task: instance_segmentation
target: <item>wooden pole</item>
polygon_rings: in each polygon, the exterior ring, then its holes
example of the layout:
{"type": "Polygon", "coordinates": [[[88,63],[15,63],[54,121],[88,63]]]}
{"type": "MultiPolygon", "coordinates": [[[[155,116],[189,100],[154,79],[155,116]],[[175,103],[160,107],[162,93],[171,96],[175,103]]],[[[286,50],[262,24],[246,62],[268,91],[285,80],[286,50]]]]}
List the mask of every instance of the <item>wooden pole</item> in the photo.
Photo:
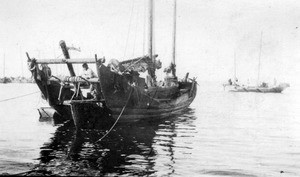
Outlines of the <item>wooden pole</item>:
{"type": "Polygon", "coordinates": [[[5,78],[5,52],[3,55],[3,78],[5,78]]]}
{"type": "Polygon", "coordinates": [[[149,46],[148,50],[149,56],[152,62],[152,63],[148,70],[148,74],[150,75],[153,82],[151,82],[155,85],[156,84],[155,67],[155,57],[153,57],[153,0],[149,0],[149,46]]]}
{"type": "Polygon", "coordinates": [[[96,85],[97,97],[96,95],[97,99],[96,97],[97,100],[102,99],[104,99],[101,88],[100,76],[101,76],[100,68],[102,64],[102,59],[98,59],[96,53],[95,55],[96,69],[98,77],[98,83],[96,85]]]}
{"type": "Polygon", "coordinates": [[[172,55],[173,53],[172,62],[172,74],[175,78],[176,76],[176,62],[175,64],[176,56],[176,20],[177,2],[178,1],[174,0],[174,9],[173,24],[173,51],[172,55]]]}
{"type": "Polygon", "coordinates": [[[39,64],[74,64],[91,63],[95,63],[95,59],[93,58],[79,58],[75,59],[67,59],[69,60],[61,59],[38,59],[35,61],[39,64]]]}
{"type": "Polygon", "coordinates": [[[234,54],[234,80],[236,80],[237,79],[236,74],[236,51],[234,54]]]}
{"type": "Polygon", "coordinates": [[[145,55],[145,44],[146,38],[145,40],[146,36],[146,22],[147,18],[146,13],[146,6],[147,8],[146,3],[144,3],[144,17],[143,21],[144,19],[143,24],[143,55],[145,55]]]}
{"type": "MultiPolygon", "coordinates": [[[[59,43],[62,50],[63,54],[65,58],[66,59],[70,59],[70,57],[65,41],[61,40],[60,43],[59,43]]],[[[73,65],[69,63],[67,63],[67,66],[71,76],[76,76],[73,68],[73,65]]]]}
{"type": "Polygon", "coordinates": [[[18,50],[20,50],[19,55],[20,55],[20,59],[21,61],[20,60],[21,64],[21,76],[24,77],[23,65],[22,54],[22,49],[20,45],[20,49],[18,50]]]}
{"type": "Polygon", "coordinates": [[[153,56],[152,58],[153,52],[152,54],[153,50],[152,48],[153,46],[153,0],[149,0],[149,45],[148,52],[149,56],[153,62],[153,56]]]}
{"type": "Polygon", "coordinates": [[[258,68],[257,83],[258,87],[259,86],[260,74],[260,70],[261,60],[261,56],[262,42],[262,38],[263,32],[261,32],[260,47],[259,57],[258,68]]]}

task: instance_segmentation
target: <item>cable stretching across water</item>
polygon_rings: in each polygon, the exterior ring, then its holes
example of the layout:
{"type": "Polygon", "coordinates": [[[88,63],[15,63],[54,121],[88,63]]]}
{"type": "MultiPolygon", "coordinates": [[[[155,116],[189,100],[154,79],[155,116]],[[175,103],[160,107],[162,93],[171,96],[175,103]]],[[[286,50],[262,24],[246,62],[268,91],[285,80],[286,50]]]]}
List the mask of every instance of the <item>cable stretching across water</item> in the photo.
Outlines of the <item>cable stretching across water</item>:
{"type": "Polygon", "coordinates": [[[27,96],[38,93],[40,93],[40,91],[36,91],[36,92],[29,93],[24,95],[21,95],[19,96],[6,99],[0,100],[0,102],[3,102],[11,100],[16,99],[27,96]]]}

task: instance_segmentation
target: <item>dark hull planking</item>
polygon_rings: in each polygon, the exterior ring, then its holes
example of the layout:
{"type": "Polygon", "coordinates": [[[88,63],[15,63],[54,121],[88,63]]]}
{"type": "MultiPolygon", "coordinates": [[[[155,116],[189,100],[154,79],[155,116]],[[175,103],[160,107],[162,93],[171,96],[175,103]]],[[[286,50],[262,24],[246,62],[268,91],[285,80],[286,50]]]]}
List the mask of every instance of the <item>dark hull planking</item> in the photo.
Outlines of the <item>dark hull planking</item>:
{"type": "Polygon", "coordinates": [[[145,90],[145,84],[143,79],[138,77],[134,78],[124,75],[119,75],[112,72],[105,66],[101,66],[100,71],[100,76],[101,90],[103,95],[106,102],[107,107],[112,111],[112,115],[114,119],[118,118],[121,113],[123,108],[125,107],[124,111],[120,120],[120,122],[129,122],[142,120],[147,119],[151,120],[163,118],[167,117],[173,114],[177,114],[187,109],[194,99],[196,95],[197,89],[197,85],[196,81],[188,82],[179,82],[179,86],[167,87],[155,87],[149,88],[145,90]]]}

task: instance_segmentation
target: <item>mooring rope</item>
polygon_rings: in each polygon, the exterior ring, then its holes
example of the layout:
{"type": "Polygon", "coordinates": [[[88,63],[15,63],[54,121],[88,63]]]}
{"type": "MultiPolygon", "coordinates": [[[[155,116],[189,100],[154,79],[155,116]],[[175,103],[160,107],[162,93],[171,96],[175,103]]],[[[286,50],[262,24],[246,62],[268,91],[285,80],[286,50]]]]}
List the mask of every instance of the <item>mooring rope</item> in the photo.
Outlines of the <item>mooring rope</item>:
{"type": "Polygon", "coordinates": [[[99,140],[95,141],[98,142],[102,140],[104,138],[110,133],[117,123],[121,117],[126,107],[127,106],[132,94],[134,89],[132,88],[134,87],[131,87],[131,91],[130,92],[127,100],[125,105],[123,107],[117,119],[110,129],[105,133],[107,134],[104,134],[99,140]]]}
{"type": "Polygon", "coordinates": [[[19,98],[27,96],[38,93],[41,91],[37,91],[35,92],[30,93],[23,95],[22,95],[15,97],[10,98],[1,100],[0,101],[1,102],[7,101],[19,98]]]}

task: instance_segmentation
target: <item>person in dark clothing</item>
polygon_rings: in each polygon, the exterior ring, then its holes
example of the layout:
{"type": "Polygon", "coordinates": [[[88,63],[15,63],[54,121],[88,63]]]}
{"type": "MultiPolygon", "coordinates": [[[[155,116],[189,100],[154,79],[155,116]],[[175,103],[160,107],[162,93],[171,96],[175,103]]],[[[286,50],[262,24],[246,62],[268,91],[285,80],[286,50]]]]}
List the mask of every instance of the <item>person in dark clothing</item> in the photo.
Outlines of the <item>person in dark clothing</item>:
{"type": "Polygon", "coordinates": [[[230,78],[228,81],[229,85],[232,85],[232,80],[230,78]]]}

